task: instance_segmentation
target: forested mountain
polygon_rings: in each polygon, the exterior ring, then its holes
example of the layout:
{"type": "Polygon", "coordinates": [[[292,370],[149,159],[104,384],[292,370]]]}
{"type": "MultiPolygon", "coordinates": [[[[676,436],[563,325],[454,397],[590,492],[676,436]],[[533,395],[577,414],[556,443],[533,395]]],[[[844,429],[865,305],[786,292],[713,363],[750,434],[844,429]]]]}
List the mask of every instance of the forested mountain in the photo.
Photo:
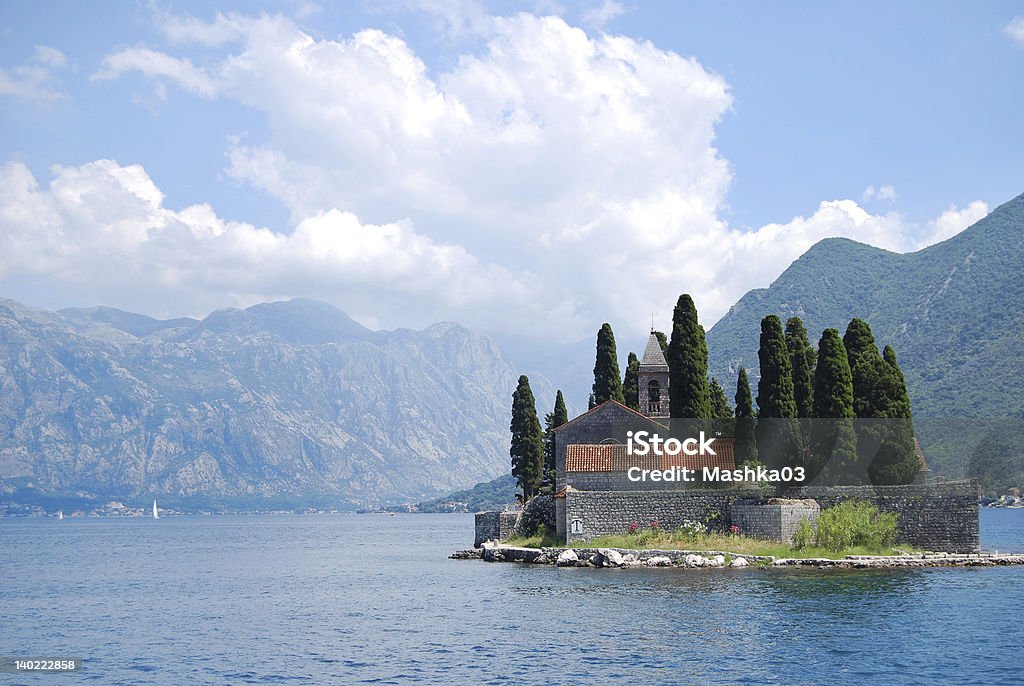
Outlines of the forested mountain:
{"type": "Polygon", "coordinates": [[[738,367],[743,366],[756,379],[759,323],[766,314],[801,317],[814,343],[826,327],[836,327],[842,333],[853,316],[868,321],[879,345],[893,345],[907,380],[915,417],[1024,416],[1024,395],[1019,392],[1024,380],[1024,195],[1020,195],[953,238],[914,253],[898,254],[845,239],[824,239],[793,263],[769,288],[750,291],[707,333],[711,374],[718,377],[727,388],[734,387],[738,367]]]}

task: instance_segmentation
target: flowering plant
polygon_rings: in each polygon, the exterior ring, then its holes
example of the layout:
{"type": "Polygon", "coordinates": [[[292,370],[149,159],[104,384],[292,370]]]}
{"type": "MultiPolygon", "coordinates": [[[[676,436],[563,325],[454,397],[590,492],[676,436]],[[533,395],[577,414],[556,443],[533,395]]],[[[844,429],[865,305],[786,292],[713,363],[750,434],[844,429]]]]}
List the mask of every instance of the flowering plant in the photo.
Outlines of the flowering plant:
{"type": "Polygon", "coordinates": [[[637,522],[631,522],[628,528],[630,534],[635,533],[639,530],[640,526],[637,522]]]}
{"type": "Polygon", "coordinates": [[[735,536],[735,535],[739,535],[741,532],[741,528],[735,525],[731,525],[728,530],[729,533],[735,536]]]}

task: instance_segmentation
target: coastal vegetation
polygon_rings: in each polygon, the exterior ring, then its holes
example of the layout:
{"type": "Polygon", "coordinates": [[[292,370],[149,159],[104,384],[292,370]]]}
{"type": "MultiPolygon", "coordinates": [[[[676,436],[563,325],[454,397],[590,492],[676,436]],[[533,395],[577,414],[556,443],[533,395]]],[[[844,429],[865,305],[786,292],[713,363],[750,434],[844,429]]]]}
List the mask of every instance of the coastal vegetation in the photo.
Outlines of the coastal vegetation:
{"type": "MultiPolygon", "coordinates": [[[[850,500],[823,511],[812,525],[806,518],[798,528],[792,544],[745,536],[740,528],[732,525],[727,532],[713,532],[707,523],[687,520],[674,529],[664,528],[658,521],[632,523],[624,533],[599,536],[589,540],[570,544],[574,548],[609,548],[639,550],[685,550],[699,552],[724,551],[738,555],[771,556],[778,558],[840,558],[850,555],[896,555],[905,552],[918,552],[907,546],[895,546],[897,514],[880,512],[870,502],[850,500]]],[[[561,544],[542,524],[532,536],[511,538],[507,543],[512,546],[529,547],[555,547],[561,544]]]]}

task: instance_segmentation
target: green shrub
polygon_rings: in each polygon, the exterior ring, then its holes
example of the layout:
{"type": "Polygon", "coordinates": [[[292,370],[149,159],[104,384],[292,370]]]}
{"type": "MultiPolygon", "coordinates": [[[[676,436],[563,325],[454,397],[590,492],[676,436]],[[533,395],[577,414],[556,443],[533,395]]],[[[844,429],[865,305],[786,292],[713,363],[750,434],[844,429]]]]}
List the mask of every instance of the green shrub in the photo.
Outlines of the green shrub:
{"type": "Polygon", "coordinates": [[[798,525],[793,537],[793,548],[797,550],[801,550],[805,548],[813,542],[815,537],[815,532],[807,517],[804,517],[798,525]]]}
{"type": "Polygon", "coordinates": [[[849,548],[858,547],[880,550],[893,544],[896,536],[897,515],[893,513],[880,513],[876,507],[869,502],[849,500],[835,507],[822,511],[817,521],[817,545],[832,551],[838,551],[849,548]]]}

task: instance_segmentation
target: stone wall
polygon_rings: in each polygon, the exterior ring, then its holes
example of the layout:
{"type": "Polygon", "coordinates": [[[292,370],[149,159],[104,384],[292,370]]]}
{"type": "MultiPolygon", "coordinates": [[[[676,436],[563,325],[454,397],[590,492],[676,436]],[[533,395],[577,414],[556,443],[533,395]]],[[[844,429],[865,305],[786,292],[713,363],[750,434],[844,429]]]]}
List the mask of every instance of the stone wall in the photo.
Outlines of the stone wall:
{"type": "Polygon", "coordinates": [[[979,510],[980,488],[974,479],[962,481],[933,483],[926,485],[882,486],[806,487],[788,490],[785,496],[795,498],[814,498],[824,510],[848,499],[862,499],[872,502],[879,510],[898,513],[898,542],[933,551],[964,553],[980,551],[979,510]]]}
{"type": "MultiPolygon", "coordinates": [[[[809,487],[791,490],[784,495],[790,498],[814,498],[823,511],[851,498],[869,500],[881,510],[898,513],[898,542],[933,551],[952,552],[974,552],[980,549],[978,498],[980,492],[974,480],[924,485],[874,487],[869,486],[809,487]]],[[[686,519],[707,522],[714,531],[726,531],[733,523],[733,505],[739,500],[752,501],[751,491],[742,489],[716,490],[687,489],[683,490],[609,491],[569,491],[565,494],[563,526],[558,527],[568,542],[585,541],[600,535],[625,533],[633,521],[644,526],[655,520],[664,528],[677,528],[686,519]],[[578,520],[576,532],[573,528],[574,520],[578,520]]],[[[794,511],[788,524],[778,523],[780,532],[799,523],[799,518],[794,511]]],[[[561,502],[558,507],[561,518],[561,502]]]]}
{"type": "Polygon", "coordinates": [[[518,512],[487,511],[475,514],[475,534],[474,547],[480,547],[483,542],[490,540],[507,540],[511,535],[519,516],[518,512]]]}
{"type": "Polygon", "coordinates": [[[656,520],[661,528],[674,529],[682,525],[685,520],[692,520],[708,524],[713,531],[725,532],[731,524],[730,511],[732,503],[738,498],[749,497],[749,492],[741,490],[692,490],[634,492],[612,491],[568,491],[565,495],[567,541],[571,543],[588,540],[601,535],[626,533],[631,523],[647,526],[656,520]],[[574,530],[573,521],[579,522],[574,530]]]}
{"type": "Polygon", "coordinates": [[[815,500],[796,500],[785,502],[774,499],[766,503],[741,499],[734,502],[731,508],[731,520],[733,525],[738,527],[742,535],[751,537],[792,543],[797,528],[804,519],[813,525],[819,515],[820,507],[815,500]]]}

